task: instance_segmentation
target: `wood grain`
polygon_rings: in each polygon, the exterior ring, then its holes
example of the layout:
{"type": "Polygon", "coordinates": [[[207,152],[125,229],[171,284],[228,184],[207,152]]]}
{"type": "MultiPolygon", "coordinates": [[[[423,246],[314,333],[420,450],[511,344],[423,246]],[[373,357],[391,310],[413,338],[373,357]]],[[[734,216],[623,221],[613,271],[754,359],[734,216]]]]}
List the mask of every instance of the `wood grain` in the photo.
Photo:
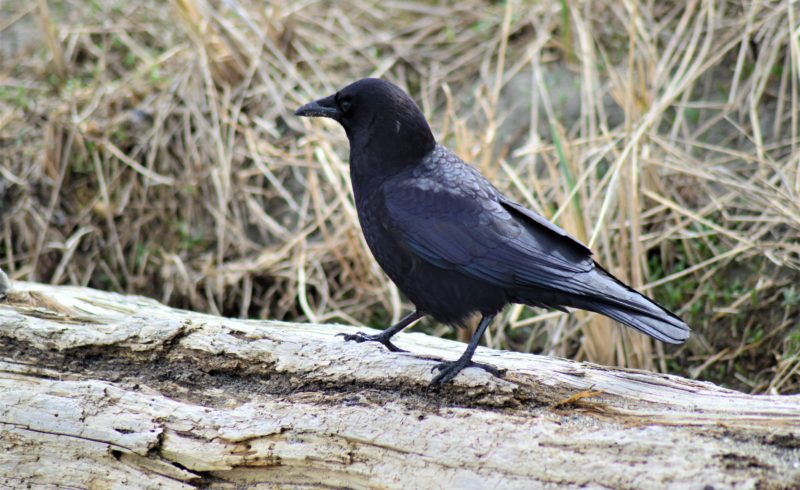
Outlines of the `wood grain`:
{"type": "Polygon", "coordinates": [[[476,359],[508,370],[503,380],[476,369],[465,370],[451,386],[428,388],[434,358],[456,359],[464,345],[415,333],[397,335],[397,345],[411,353],[389,353],[377,345],[345,343],[335,333],[358,331],[356,327],[228,319],[169,308],[150,299],[79,288],[16,283],[0,303],[0,487],[159,488],[232,488],[247,484],[269,488],[489,488],[798,488],[800,477],[800,399],[796,396],[752,396],[676,376],[617,369],[553,358],[478,348],[476,359]]]}

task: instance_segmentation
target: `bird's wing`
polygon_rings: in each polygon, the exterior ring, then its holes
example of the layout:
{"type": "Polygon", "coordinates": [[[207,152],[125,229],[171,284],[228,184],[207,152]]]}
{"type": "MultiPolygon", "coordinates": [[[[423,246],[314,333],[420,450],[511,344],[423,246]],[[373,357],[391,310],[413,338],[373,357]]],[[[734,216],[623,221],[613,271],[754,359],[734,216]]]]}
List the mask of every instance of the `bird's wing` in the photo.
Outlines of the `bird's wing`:
{"type": "Polygon", "coordinates": [[[523,222],[530,221],[532,225],[534,224],[546,229],[553,233],[566,239],[572,246],[588,255],[592,255],[592,250],[561,228],[547,220],[547,219],[533,211],[509,199],[504,196],[500,196],[500,201],[503,206],[513,214],[516,213],[521,217],[523,222]]]}
{"type": "Polygon", "coordinates": [[[386,226],[394,230],[400,242],[419,257],[439,267],[457,270],[465,274],[503,288],[526,287],[539,287],[569,290],[575,275],[591,271],[595,266],[588,249],[559,228],[518,204],[508,201],[476,172],[458,169],[449,171],[444,178],[429,179],[421,178],[405,179],[397,185],[384,186],[384,193],[388,220],[386,226]]]}

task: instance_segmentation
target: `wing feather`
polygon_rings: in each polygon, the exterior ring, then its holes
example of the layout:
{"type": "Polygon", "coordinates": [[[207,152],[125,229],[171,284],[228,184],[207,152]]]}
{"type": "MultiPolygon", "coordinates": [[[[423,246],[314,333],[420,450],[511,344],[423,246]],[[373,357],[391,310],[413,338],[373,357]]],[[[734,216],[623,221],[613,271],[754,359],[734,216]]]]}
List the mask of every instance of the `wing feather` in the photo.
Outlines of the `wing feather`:
{"type": "MultiPolygon", "coordinates": [[[[572,289],[569,284],[575,275],[591,271],[595,267],[589,249],[563,231],[543,218],[502,196],[488,182],[475,178],[473,171],[459,177],[444,185],[436,185],[416,179],[408,179],[400,185],[387,186],[384,191],[388,219],[399,238],[414,254],[438,267],[457,270],[469,276],[503,288],[530,287],[572,289]]],[[[449,174],[456,177],[458,173],[450,169],[449,174]]]]}

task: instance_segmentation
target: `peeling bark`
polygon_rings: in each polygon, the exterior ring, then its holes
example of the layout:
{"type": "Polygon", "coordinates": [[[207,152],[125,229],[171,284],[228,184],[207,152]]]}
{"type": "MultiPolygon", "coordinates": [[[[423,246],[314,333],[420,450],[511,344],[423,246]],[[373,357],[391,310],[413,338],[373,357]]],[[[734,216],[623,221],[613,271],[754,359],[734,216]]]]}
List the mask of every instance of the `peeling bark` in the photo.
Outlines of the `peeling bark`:
{"type": "Polygon", "coordinates": [[[78,288],[16,283],[0,303],[0,487],[38,486],[172,488],[226,488],[259,483],[265,487],[438,488],[798,488],[800,480],[800,398],[796,396],[751,396],[675,376],[616,369],[548,357],[480,349],[474,359],[508,369],[503,380],[476,369],[464,370],[451,385],[428,389],[434,359],[456,359],[464,345],[415,333],[397,335],[397,345],[412,353],[388,353],[378,345],[346,343],[334,334],[359,330],[348,326],[236,320],[172,309],[149,299],[78,288]]]}

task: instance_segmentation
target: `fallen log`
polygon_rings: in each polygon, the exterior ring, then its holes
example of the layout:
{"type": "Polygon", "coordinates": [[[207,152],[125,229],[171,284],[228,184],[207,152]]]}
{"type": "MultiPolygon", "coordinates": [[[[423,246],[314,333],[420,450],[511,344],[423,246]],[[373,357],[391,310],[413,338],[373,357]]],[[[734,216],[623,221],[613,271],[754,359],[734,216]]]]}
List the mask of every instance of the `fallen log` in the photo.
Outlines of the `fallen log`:
{"type": "Polygon", "coordinates": [[[426,488],[796,488],[800,486],[800,396],[750,396],[706,383],[663,374],[618,369],[548,357],[478,348],[476,359],[508,370],[500,380],[479,369],[468,369],[443,388],[428,388],[435,359],[457,359],[464,345],[416,333],[397,335],[397,345],[410,353],[389,353],[378,345],[343,342],[337,332],[355,333],[357,327],[229,319],[169,308],[153,300],[80,288],[17,283],[0,302],[0,487],[161,488],[230,488],[259,483],[267,487],[426,488]]]}

